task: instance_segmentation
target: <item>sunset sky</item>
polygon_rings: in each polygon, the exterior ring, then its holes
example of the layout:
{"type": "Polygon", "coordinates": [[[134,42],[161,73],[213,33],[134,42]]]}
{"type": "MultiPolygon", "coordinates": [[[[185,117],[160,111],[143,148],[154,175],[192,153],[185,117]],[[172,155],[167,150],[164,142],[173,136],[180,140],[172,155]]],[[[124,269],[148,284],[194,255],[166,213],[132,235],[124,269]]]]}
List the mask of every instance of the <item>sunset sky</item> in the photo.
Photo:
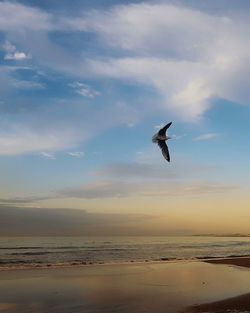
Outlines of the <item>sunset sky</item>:
{"type": "Polygon", "coordinates": [[[249,233],[250,146],[249,142],[250,128],[250,2],[243,0],[167,0],[163,1],[97,0],[74,1],[58,0],[0,1],[0,4],[0,218],[0,235],[85,235],[89,234],[154,235],[212,233],[249,233]],[[151,142],[153,134],[170,121],[174,122],[169,130],[171,162],[167,163],[163,158],[159,148],[151,142]]]}

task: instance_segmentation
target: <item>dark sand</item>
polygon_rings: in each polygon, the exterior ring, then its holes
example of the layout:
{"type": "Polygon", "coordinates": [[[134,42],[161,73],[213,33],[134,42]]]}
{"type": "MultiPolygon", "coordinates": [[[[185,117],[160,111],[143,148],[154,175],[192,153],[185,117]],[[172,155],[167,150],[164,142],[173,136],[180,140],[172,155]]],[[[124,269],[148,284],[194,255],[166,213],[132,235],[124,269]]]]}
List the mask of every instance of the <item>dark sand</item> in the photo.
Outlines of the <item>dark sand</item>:
{"type": "Polygon", "coordinates": [[[230,258],[216,259],[207,260],[206,262],[210,263],[219,264],[225,264],[238,266],[250,268],[250,257],[234,257],[230,258]]]}
{"type": "Polygon", "coordinates": [[[237,312],[243,312],[245,313],[250,312],[250,293],[243,295],[224,300],[206,304],[202,305],[195,306],[192,308],[187,310],[186,312],[192,312],[196,313],[201,312],[211,312],[215,313],[228,312],[226,313],[232,312],[236,313],[237,312]]]}
{"type": "Polygon", "coordinates": [[[169,262],[154,264],[104,265],[69,268],[0,271],[0,313],[11,313],[146,313],[208,312],[226,312],[223,308],[235,309],[242,308],[246,311],[249,307],[245,306],[236,307],[234,303],[242,303],[250,306],[249,298],[250,284],[250,270],[224,265],[211,264],[200,261],[198,262],[169,262]],[[224,299],[228,300],[220,302],[224,299]],[[206,305],[203,303],[211,303],[206,305]]]}

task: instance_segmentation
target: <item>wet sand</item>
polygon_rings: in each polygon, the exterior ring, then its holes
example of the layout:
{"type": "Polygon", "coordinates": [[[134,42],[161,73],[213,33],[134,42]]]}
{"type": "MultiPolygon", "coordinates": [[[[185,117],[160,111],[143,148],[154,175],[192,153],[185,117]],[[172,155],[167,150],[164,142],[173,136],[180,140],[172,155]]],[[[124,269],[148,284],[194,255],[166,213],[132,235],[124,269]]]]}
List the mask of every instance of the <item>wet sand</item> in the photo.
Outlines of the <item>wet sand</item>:
{"type": "Polygon", "coordinates": [[[224,308],[232,309],[247,310],[247,306],[236,307],[234,303],[245,303],[250,306],[249,298],[250,284],[250,270],[226,265],[219,265],[200,261],[198,262],[170,262],[154,264],[103,265],[70,268],[0,271],[0,312],[9,313],[109,313],[148,313],[209,312],[216,312],[217,308],[223,313],[224,308]]]}
{"type": "MultiPolygon", "coordinates": [[[[235,312],[233,313],[240,312],[250,312],[250,293],[242,295],[215,302],[209,303],[193,306],[187,309],[186,312],[211,312],[215,313],[226,312],[235,312]]],[[[204,262],[215,264],[228,265],[239,266],[245,268],[250,268],[250,257],[233,257],[231,258],[215,259],[211,260],[207,260],[204,262]]],[[[250,290],[250,280],[249,282],[249,292],[250,290]]]]}

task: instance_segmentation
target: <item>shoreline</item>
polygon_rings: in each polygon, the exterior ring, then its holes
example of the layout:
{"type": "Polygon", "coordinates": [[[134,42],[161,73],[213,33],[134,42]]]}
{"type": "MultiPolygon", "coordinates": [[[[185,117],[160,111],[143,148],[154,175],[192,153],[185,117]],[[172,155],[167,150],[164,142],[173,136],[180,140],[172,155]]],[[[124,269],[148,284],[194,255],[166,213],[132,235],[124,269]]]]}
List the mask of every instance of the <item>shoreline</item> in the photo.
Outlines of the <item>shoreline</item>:
{"type": "Polygon", "coordinates": [[[50,270],[57,269],[84,268],[97,266],[99,267],[104,266],[141,265],[177,263],[199,262],[203,262],[212,264],[229,265],[246,268],[250,268],[250,255],[243,255],[241,256],[237,256],[215,257],[199,257],[191,259],[186,259],[162,258],[158,260],[133,261],[115,262],[106,262],[96,263],[88,262],[90,263],[84,262],[72,262],[69,264],[62,263],[54,264],[45,264],[41,265],[36,263],[32,265],[30,264],[11,265],[1,266],[0,264],[0,272],[4,271],[33,270],[52,269],[50,270]]]}

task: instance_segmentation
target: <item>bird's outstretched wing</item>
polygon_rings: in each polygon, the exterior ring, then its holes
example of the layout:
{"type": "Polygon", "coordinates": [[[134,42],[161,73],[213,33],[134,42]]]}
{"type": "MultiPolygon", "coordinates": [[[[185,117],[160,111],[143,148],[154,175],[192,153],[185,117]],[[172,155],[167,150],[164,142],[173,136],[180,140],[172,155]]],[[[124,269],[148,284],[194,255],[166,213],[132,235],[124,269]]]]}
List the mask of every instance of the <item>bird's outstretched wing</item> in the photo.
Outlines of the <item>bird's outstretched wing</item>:
{"type": "Polygon", "coordinates": [[[169,162],[170,162],[170,156],[167,144],[166,143],[164,140],[158,140],[158,144],[161,149],[163,155],[165,159],[169,162]]]}
{"type": "Polygon", "coordinates": [[[158,135],[163,136],[165,136],[167,129],[171,126],[172,122],[169,123],[165,126],[159,130],[158,135]]]}

